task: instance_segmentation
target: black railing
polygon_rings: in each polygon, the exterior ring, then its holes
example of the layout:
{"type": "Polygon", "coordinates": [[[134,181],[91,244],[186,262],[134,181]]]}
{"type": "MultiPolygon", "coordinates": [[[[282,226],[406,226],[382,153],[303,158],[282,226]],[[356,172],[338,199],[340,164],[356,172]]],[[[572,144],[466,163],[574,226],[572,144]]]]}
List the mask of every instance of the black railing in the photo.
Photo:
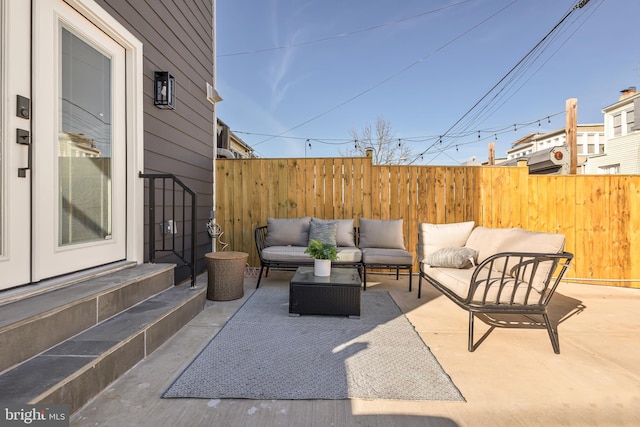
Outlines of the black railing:
{"type": "Polygon", "coordinates": [[[191,286],[195,287],[196,274],[196,193],[187,186],[173,174],[149,174],[139,173],[139,178],[148,179],[148,208],[149,262],[154,263],[158,252],[173,253],[183,264],[178,267],[189,267],[191,276],[191,286]],[[185,224],[190,223],[190,242],[187,242],[186,226],[181,233],[177,233],[177,225],[181,222],[185,224]],[[160,228],[162,238],[156,242],[156,232],[160,228]],[[156,192],[160,193],[161,201],[157,202],[156,192]],[[156,248],[156,243],[161,245],[156,248]],[[157,185],[158,180],[161,185],[157,185]],[[186,199],[190,196],[190,200],[186,199]]]}

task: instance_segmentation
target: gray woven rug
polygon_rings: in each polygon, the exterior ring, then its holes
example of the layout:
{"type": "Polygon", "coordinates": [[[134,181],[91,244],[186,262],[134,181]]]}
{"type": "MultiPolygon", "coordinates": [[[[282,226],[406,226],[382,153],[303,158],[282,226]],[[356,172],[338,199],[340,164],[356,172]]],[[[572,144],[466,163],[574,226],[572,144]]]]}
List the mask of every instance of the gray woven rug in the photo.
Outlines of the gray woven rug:
{"type": "Polygon", "coordinates": [[[164,398],[240,398],[264,400],[365,398],[374,399],[463,401],[464,398],[418,335],[413,327],[387,292],[369,291],[362,293],[361,316],[358,320],[335,316],[311,316],[289,317],[288,312],[288,291],[265,288],[256,291],[169,388],[164,394],[164,398]]]}

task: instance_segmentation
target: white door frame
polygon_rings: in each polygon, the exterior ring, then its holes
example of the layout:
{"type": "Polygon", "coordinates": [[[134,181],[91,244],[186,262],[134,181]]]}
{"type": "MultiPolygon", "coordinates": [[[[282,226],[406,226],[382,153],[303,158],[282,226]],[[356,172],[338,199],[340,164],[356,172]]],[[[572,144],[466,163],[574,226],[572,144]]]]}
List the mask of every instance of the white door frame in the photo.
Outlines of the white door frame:
{"type": "MultiPolygon", "coordinates": [[[[37,266],[33,265],[31,251],[38,243],[38,236],[34,234],[30,239],[31,221],[24,218],[30,218],[37,201],[31,199],[31,171],[27,172],[26,178],[11,178],[11,174],[17,176],[17,168],[26,166],[26,148],[15,144],[16,128],[31,130],[30,121],[16,117],[16,94],[31,98],[31,63],[36,59],[28,56],[31,49],[29,33],[39,29],[30,27],[32,8],[36,9],[44,2],[63,0],[4,0],[0,4],[0,40],[3,44],[0,60],[0,122],[3,142],[0,157],[3,176],[0,180],[0,202],[3,208],[0,217],[0,290],[41,280],[37,273],[37,266]],[[9,66],[21,62],[20,68],[9,66]],[[25,56],[23,63],[19,59],[25,56]]],[[[64,0],[69,5],[87,20],[125,48],[126,128],[126,260],[142,263],[144,258],[144,182],[137,176],[144,169],[143,91],[144,78],[143,71],[143,45],[135,36],[92,0],[64,0]]]]}
{"type": "MultiPolygon", "coordinates": [[[[114,176],[114,183],[119,179],[126,181],[126,207],[120,203],[123,221],[119,223],[121,232],[113,240],[94,245],[78,245],[79,250],[57,248],[57,234],[50,231],[37,217],[42,211],[41,204],[47,208],[57,205],[50,195],[40,196],[34,191],[33,205],[35,222],[32,240],[34,259],[32,269],[32,280],[37,281],[49,277],[103,264],[105,259],[94,258],[92,254],[99,254],[102,246],[107,251],[109,246],[118,245],[123,248],[122,257],[142,263],[143,255],[143,182],[137,175],[142,169],[143,138],[142,113],[142,44],[92,0],[76,0],[64,2],[60,0],[44,0],[56,2],[54,12],[40,13],[48,7],[44,4],[33,10],[33,38],[36,42],[33,51],[33,67],[34,109],[42,108],[45,114],[34,114],[34,129],[44,126],[45,134],[37,135],[34,130],[34,138],[44,144],[53,137],[57,142],[57,134],[46,134],[58,128],[47,120],[57,120],[51,112],[47,115],[48,105],[54,97],[45,100],[36,98],[41,93],[52,94],[45,85],[57,86],[58,82],[49,82],[35,75],[48,64],[54,64],[58,61],[42,60],[50,54],[47,46],[39,46],[37,40],[57,39],[58,20],[62,19],[82,32],[82,25],[88,24],[86,33],[100,31],[124,48],[125,56],[125,77],[120,86],[126,95],[123,134],[126,141],[126,151],[120,161],[127,163],[125,176],[114,176]],[[52,264],[51,256],[58,260],[52,264]]],[[[34,174],[38,174],[38,170],[49,170],[50,166],[34,162],[35,169],[34,174]]],[[[35,177],[35,190],[45,183],[40,175],[35,177]]],[[[52,216],[58,216],[57,209],[53,209],[52,216]]],[[[57,195],[57,188],[53,188],[53,193],[57,195]]],[[[54,68],[51,74],[57,75],[54,68]]],[[[42,155],[34,159],[43,159],[42,155]]]]}
{"type": "Polygon", "coordinates": [[[18,177],[18,168],[27,167],[29,147],[18,145],[16,141],[16,129],[31,131],[30,119],[17,117],[17,94],[31,99],[30,84],[30,51],[29,26],[31,9],[29,1],[0,1],[0,41],[2,45],[0,59],[0,130],[0,163],[0,171],[2,175],[0,179],[0,290],[30,282],[31,255],[30,250],[30,212],[31,170],[25,172],[25,177],[18,177]]]}

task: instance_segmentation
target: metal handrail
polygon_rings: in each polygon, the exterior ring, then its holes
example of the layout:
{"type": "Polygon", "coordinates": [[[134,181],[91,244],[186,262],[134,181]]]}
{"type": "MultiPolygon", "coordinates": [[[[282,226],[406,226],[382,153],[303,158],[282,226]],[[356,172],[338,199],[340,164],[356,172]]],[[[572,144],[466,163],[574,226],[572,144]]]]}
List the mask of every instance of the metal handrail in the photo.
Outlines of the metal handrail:
{"type": "Polygon", "coordinates": [[[149,180],[149,221],[148,225],[149,237],[149,261],[154,264],[157,252],[171,252],[184,263],[181,267],[189,267],[191,275],[191,287],[195,287],[196,277],[196,197],[196,193],[173,174],[146,174],[140,172],[138,177],[149,180]],[[176,208],[176,193],[181,190],[176,188],[177,184],[182,190],[182,220],[187,219],[187,195],[191,195],[190,206],[191,232],[190,258],[186,254],[186,233],[183,232],[180,239],[176,239],[176,234],[172,232],[171,234],[162,233],[161,247],[156,249],[156,232],[157,224],[155,220],[156,207],[160,208],[162,213],[160,225],[166,224],[168,220],[166,215],[169,209],[175,228],[176,208]],[[156,206],[156,180],[161,180],[161,186],[162,202],[156,206]],[[168,190],[171,195],[170,205],[168,205],[167,196],[168,190]],[[168,179],[171,184],[171,188],[167,188],[168,179]],[[177,243],[180,247],[176,247],[176,240],[181,240],[177,243]],[[169,240],[166,236],[171,236],[169,240]],[[170,245],[166,241],[170,240],[170,245]]]}

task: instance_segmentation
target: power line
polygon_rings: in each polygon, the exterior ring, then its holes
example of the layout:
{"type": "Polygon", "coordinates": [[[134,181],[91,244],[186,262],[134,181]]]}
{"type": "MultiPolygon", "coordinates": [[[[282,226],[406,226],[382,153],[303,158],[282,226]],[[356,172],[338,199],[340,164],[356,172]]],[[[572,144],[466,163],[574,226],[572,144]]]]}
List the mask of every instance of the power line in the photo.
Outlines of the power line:
{"type": "MultiPolygon", "coordinates": [[[[500,88],[490,101],[479,110],[475,114],[468,122],[465,126],[467,128],[474,123],[480,120],[481,114],[487,111],[491,104],[489,103],[494,101],[507,89],[508,85],[516,81],[515,75],[518,70],[533,58],[534,62],[543,52],[539,52],[534,58],[534,54],[558,29],[569,17],[574,11],[585,6],[590,0],[583,0],[578,4],[573,6],[547,34],[531,49],[487,92],[470,108],[452,125],[444,133],[439,141],[445,137],[450,136],[450,132],[460,124],[486,99],[493,93],[506,81],[505,85],[500,88]]],[[[429,151],[437,142],[437,140],[415,157],[409,164],[412,164],[429,151]]],[[[454,143],[450,143],[447,147],[448,149],[454,143]]]]}
{"type": "Polygon", "coordinates": [[[330,113],[364,95],[372,91],[378,87],[404,73],[415,66],[419,64],[434,54],[442,50],[446,47],[468,34],[504,11],[518,1],[514,0],[512,2],[457,36],[447,42],[432,52],[422,57],[395,73],[389,76],[359,93],[313,117],[291,128],[282,132],[278,135],[268,138],[255,144],[254,146],[267,142],[276,137],[280,137],[321,117],[330,113]]]}
{"type": "Polygon", "coordinates": [[[466,0],[436,9],[425,12],[419,14],[390,21],[377,25],[365,28],[325,37],[313,40],[306,41],[275,47],[238,52],[226,54],[217,55],[217,58],[245,55],[266,52],[293,48],[305,45],[313,44],[354,35],[360,33],[374,30],[391,26],[438,12],[469,2],[473,0],[466,0]]]}

